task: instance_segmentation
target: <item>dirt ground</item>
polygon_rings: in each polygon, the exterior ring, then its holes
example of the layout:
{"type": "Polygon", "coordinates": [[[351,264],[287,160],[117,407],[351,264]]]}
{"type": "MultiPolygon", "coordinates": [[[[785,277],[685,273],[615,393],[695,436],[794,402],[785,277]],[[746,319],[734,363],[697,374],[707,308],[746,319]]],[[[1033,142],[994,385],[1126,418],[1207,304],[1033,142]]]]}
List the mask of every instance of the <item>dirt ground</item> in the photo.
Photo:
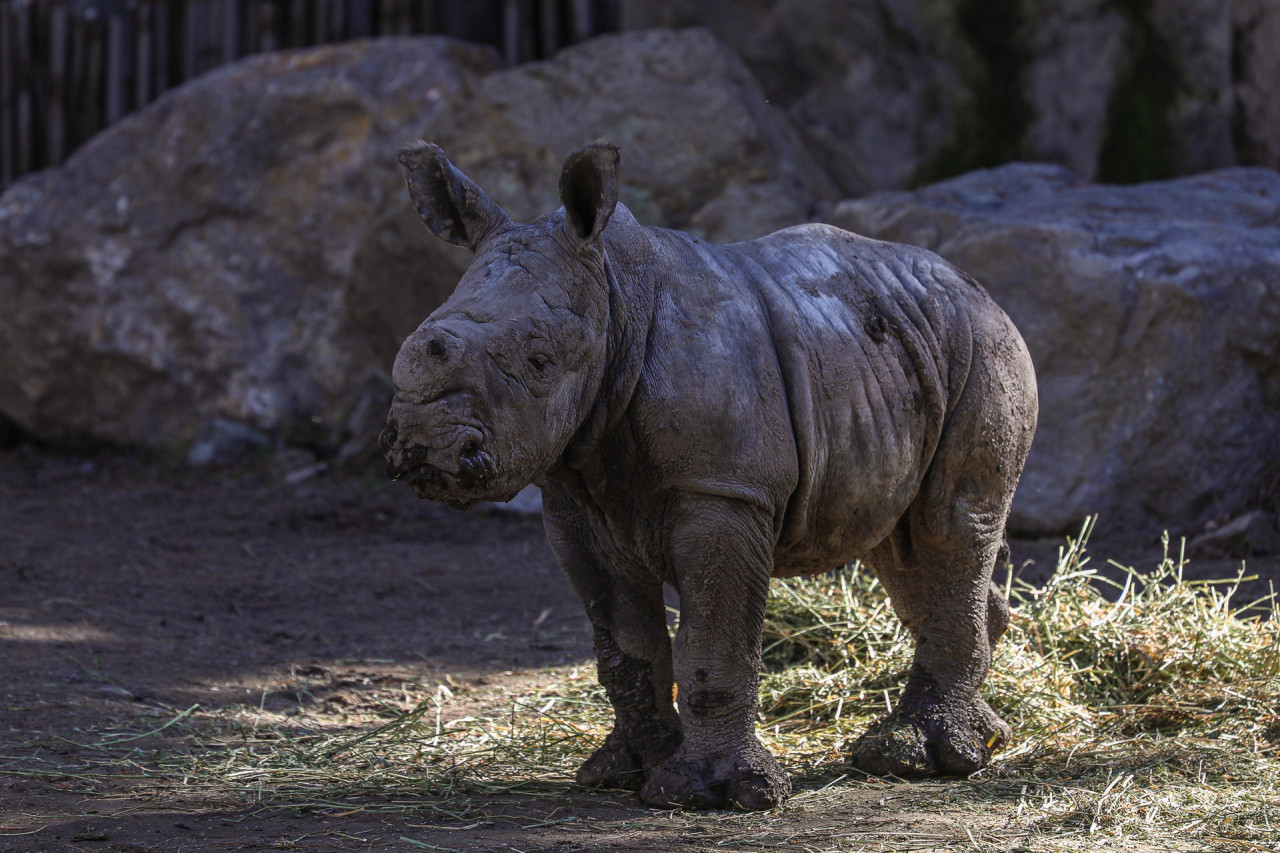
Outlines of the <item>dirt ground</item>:
{"type": "MultiPolygon", "coordinates": [[[[260,806],[174,794],[160,796],[134,773],[106,774],[98,746],[104,732],[145,732],[187,707],[359,704],[363,695],[407,685],[451,684],[458,694],[482,697],[536,683],[542,667],[590,659],[590,637],[581,610],[551,557],[537,518],[492,511],[459,512],[417,500],[408,489],[377,477],[327,474],[296,482],[273,462],[222,473],[183,471],[125,455],[65,456],[22,447],[0,451],[0,851],[403,850],[586,850],[743,849],[713,814],[694,827],[642,808],[626,794],[583,791],[566,782],[537,796],[494,796],[478,811],[441,821],[439,810],[398,800],[395,810],[260,806]]],[[[985,838],[993,850],[1018,849],[1018,838],[1003,830],[1001,812],[971,795],[959,801],[943,782],[906,785],[852,779],[765,816],[770,843],[794,849],[922,849],[985,838]]],[[[1050,569],[1058,543],[1015,543],[1015,558],[1032,574],[1050,569]]],[[[136,761],[181,745],[175,728],[136,740],[136,761]]],[[[1235,562],[1209,561],[1200,572],[1234,574],[1235,562]]]]}

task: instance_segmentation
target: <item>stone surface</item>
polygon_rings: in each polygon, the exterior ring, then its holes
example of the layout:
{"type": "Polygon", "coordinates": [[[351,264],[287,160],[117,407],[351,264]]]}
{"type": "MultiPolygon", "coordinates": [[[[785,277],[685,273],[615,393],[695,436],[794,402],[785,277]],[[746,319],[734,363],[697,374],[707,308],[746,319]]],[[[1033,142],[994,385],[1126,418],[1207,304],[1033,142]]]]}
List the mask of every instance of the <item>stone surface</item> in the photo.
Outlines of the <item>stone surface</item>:
{"type": "Polygon", "coordinates": [[[1230,166],[1240,161],[1232,137],[1233,109],[1233,36],[1231,6],[1235,0],[1165,0],[1150,4],[1151,24],[1166,42],[1177,66],[1181,85],[1169,118],[1169,130],[1176,141],[1172,152],[1176,173],[1189,174],[1230,166]]]}
{"type": "Polygon", "coordinates": [[[1076,174],[1090,179],[1096,174],[1098,157],[1106,131],[1108,101],[1124,63],[1126,20],[1115,4],[1106,0],[1039,0],[1035,22],[1028,26],[1027,47],[1026,94],[1035,114],[1027,133],[1026,145],[1029,159],[1066,165],[1076,174]]]}
{"type": "Polygon", "coordinates": [[[708,26],[749,65],[769,97],[791,117],[805,142],[846,196],[906,186],[931,158],[935,157],[956,133],[956,112],[970,97],[963,67],[970,57],[963,42],[954,36],[954,25],[946,3],[887,0],[859,3],[834,3],[827,0],[709,0],[669,0],[622,3],[624,28],[708,26]]]}
{"type": "Polygon", "coordinates": [[[188,464],[197,467],[230,465],[243,461],[252,454],[264,451],[271,446],[270,436],[263,432],[238,422],[214,417],[203,425],[192,442],[186,457],[188,464]]]}
{"type": "Polygon", "coordinates": [[[878,0],[841,4],[826,0],[622,0],[622,23],[625,28],[707,26],[745,60],[770,98],[788,113],[808,146],[847,196],[902,188],[975,167],[1021,159],[1060,163],[1084,177],[1129,182],[1249,163],[1276,167],[1280,152],[1280,112],[1271,93],[1280,74],[1280,7],[1268,0],[878,0]]]}
{"type": "Polygon", "coordinates": [[[1222,555],[1245,559],[1256,556],[1280,554],[1280,517],[1275,513],[1262,510],[1252,510],[1222,524],[1213,526],[1192,540],[1191,545],[1193,552],[1215,555],[1222,555]]]}
{"type": "Polygon", "coordinates": [[[471,255],[432,238],[408,202],[395,152],[420,135],[437,140],[515,215],[528,218],[556,207],[555,178],[563,154],[596,137],[608,136],[624,147],[623,199],[648,222],[689,228],[711,239],[745,239],[812,217],[817,201],[834,193],[781,114],[770,107],[744,65],[705,31],[634,33],[594,40],[544,62],[498,72],[494,53],[441,39],[391,39],[250,59],[201,78],[103,133],[62,167],[20,181],[0,198],[0,407],[24,431],[52,443],[85,441],[186,448],[215,418],[282,433],[286,441],[352,459],[370,453],[390,395],[387,373],[400,342],[451,291],[471,255]]]}
{"type": "Polygon", "coordinates": [[[1232,23],[1227,0],[1175,0],[1116,2],[1109,0],[1021,0],[1024,91],[1031,117],[1021,155],[1025,159],[1063,164],[1087,180],[1097,177],[1126,182],[1232,166],[1239,161],[1233,145],[1232,23]]]}
{"type": "Polygon", "coordinates": [[[429,126],[442,101],[469,80],[497,66],[493,52],[439,39],[385,39],[253,58],[201,77],[98,136],[61,167],[21,180],[0,198],[0,409],[30,434],[50,443],[90,441],[181,448],[217,417],[259,428],[299,429],[323,442],[342,443],[347,419],[365,394],[381,391],[380,406],[390,397],[384,375],[400,341],[446,293],[438,269],[455,262],[421,226],[408,203],[394,152],[429,126]]]}
{"type": "Polygon", "coordinates": [[[1232,0],[1232,21],[1235,49],[1234,61],[1238,71],[1235,95],[1238,109],[1241,155],[1244,162],[1280,169],[1280,98],[1276,95],[1280,71],[1280,5],[1271,0],[1232,0]]]}
{"type": "Polygon", "coordinates": [[[1228,4],[1222,0],[1161,0],[1157,3],[1096,0],[1025,0],[1028,95],[1035,118],[1027,136],[1027,158],[1065,164],[1084,178],[1109,175],[1123,181],[1191,173],[1236,164],[1232,135],[1232,29],[1228,4]]]}
{"type": "Polygon", "coordinates": [[[721,241],[758,236],[813,217],[817,201],[838,199],[827,177],[810,156],[783,115],[767,103],[757,83],[739,59],[704,28],[679,31],[655,30],[600,37],[559,53],[555,58],[510,69],[481,79],[465,98],[453,99],[432,123],[432,140],[519,222],[559,207],[556,182],[563,156],[592,139],[605,137],[622,147],[620,198],[642,222],[692,230],[705,238],[721,241]]]}
{"type": "Polygon", "coordinates": [[[1280,173],[1242,168],[1129,187],[1090,186],[1059,167],[1016,164],[971,174],[912,193],[883,194],[841,203],[832,218],[836,224],[870,236],[925,245],[971,273],[986,286],[1019,326],[1036,362],[1041,394],[1040,424],[1010,522],[1012,533],[1055,534],[1075,530],[1086,515],[1099,512],[1102,526],[1146,536],[1168,529],[1183,533],[1210,519],[1232,515],[1275,499],[1280,476],[1280,173]]]}

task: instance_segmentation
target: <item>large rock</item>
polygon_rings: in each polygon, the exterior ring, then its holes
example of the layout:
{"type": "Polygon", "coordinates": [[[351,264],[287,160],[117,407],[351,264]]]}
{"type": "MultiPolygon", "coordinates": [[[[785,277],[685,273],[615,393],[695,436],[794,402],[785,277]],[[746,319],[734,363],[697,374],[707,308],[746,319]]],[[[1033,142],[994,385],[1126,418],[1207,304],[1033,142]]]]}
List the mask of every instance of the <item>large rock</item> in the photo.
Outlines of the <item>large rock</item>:
{"type": "Polygon", "coordinates": [[[204,76],[102,134],[61,167],[21,181],[0,198],[0,411],[29,433],[54,443],[83,440],[180,448],[224,421],[281,431],[301,442],[336,446],[352,434],[367,439],[385,410],[387,373],[400,342],[450,291],[470,257],[430,236],[407,200],[394,153],[419,135],[434,139],[515,215],[527,217],[555,208],[558,167],[569,150],[604,135],[624,146],[623,200],[648,222],[691,228],[714,240],[754,236],[809,218],[830,185],[740,62],[705,31],[643,33],[594,40],[544,62],[497,73],[494,53],[441,39],[390,39],[251,59],[204,76]]]}
{"type": "Polygon", "coordinates": [[[1232,0],[1232,21],[1235,47],[1234,62],[1238,70],[1236,93],[1242,162],[1280,169],[1280,99],[1276,93],[1280,70],[1280,6],[1272,0],[1232,0]]]}
{"type": "MultiPolygon", "coordinates": [[[[1232,7],[1234,0],[1164,0],[1150,3],[1150,26],[1165,43],[1180,83],[1170,107],[1168,130],[1175,141],[1171,151],[1173,169],[1178,174],[1191,174],[1245,162],[1235,150],[1233,136],[1234,104],[1232,7]]],[[[1153,73],[1139,63],[1132,69],[1135,76],[1153,73]]]]}
{"type": "Polygon", "coordinates": [[[1280,173],[1242,168],[1129,187],[1090,186],[1060,167],[1017,164],[971,174],[912,193],[883,194],[840,204],[832,218],[836,224],[873,237],[926,245],[981,280],[1019,325],[1037,366],[1041,397],[1041,421],[1009,524],[1016,534],[1048,534],[1074,530],[1086,515],[1100,512],[1102,525],[1146,536],[1167,528],[1182,530],[1259,505],[1275,505],[1280,477],[1280,173]]]}
{"type": "Polygon", "coordinates": [[[360,396],[385,394],[383,375],[400,339],[447,293],[432,266],[451,262],[408,206],[395,158],[397,147],[429,127],[444,100],[498,63],[495,53],[446,39],[386,39],[253,58],[197,79],[98,136],[62,166],[21,180],[0,198],[0,410],[33,435],[53,443],[84,441],[180,447],[217,417],[268,428],[287,427],[338,442],[350,416],[367,410],[360,396]]]}
{"type": "Polygon", "coordinates": [[[825,0],[621,0],[624,28],[708,26],[746,61],[771,99],[784,109],[846,196],[903,187],[1021,158],[1060,163],[1084,177],[1130,182],[1246,163],[1279,166],[1280,109],[1271,93],[1280,74],[1280,6],[1270,0],[872,0],[856,3],[825,0]]]}
{"type": "Polygon", "coordinates": [[[1065,164],[1082,177],[1129,182],[1230,166],[1237,162],[1232,139],[1233,103],[1231,14],[1227,0],[1169,0],[1117,3],[1106,0],[1025,0],[1027,94],[1034,117],[1028,132],[1025,153],[1029,158],[1065,164]]]}
{"type": "Polygon", "coordinates": [[[1111,93],[1122,72],[1126,49],[1127,20],[1111,0],[1038,0],[1038,14],[1028,27],[1025,81],[1027,99],[1033,104],[1034,117],[1027,131],[1026,146],[1031,159],[1065,165],[1077,174],[1090,179],[1096,174],[1099,154],[1107,131],[1107,108],[1111,93]]]}
{"type": "Polygon", "coordinates": [[[517,219],[525,220],[559,206],[557,182],[564,155],[593,138],[606,137],[622,147],[620,198],[642,222],[687,229],[718,242],[755,237],[813,217],[818,200],[838,200],[826,174],[815,163],[784,116],[770,105],[742,61],[703,28],[679,31],[655,30],[600,37],[562,52],[551,60],[521,66],[480,79],[465,98],[453,99],[431,125],[431,136],[461,169],[476,180],[517,219]]]}
{"type": "Polygon", "coordinates": [[[624,0],[621,21],[626,28],[707,26],[746,61],[771,99],[787,112],[809,147],[829,171],[843,195],[905,187],[957,136],[957,114],[972,98],[964,66],[974,64],[964,41],[956,36],[953,17],[946,4],[915,0],[877,0],[855,3],[812,0],[624,0]]]}

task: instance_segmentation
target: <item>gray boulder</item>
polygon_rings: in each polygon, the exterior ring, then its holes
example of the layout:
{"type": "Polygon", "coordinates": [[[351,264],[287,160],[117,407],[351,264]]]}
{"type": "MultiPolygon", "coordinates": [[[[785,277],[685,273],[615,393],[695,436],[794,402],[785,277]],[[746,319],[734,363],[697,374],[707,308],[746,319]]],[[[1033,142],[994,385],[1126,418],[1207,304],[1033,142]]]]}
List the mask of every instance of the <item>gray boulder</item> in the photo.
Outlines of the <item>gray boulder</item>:
{"type": "Polygon", "coordinates": [[[1232,28],[1229,6],[1224,0],[1162,0],[1158,3],[1115,3],[1104,0],[1024,0],[1026,36],[1026,91],[1033,115],[1024,152],[1032,159],[1063,163],[1084,178],[1125,181],[1185,174],[1233,165],[1238,161],[1233,147],[1232,28]]]}
{"type": "Polygon", "coordinates": [[[833,223],[876,238],[914,243],[933,249],[982,281],[1019,326],[1036,363],[1041,395],[1040,424],[1009,523],[1018,534],[1057,534],[1075,529],[1087,514],[1100,513],[1102,526],[1145,536],[1167,528],[1182,532],[1275,499],[1280,476],[1280,173],[1242,168],[1122,188],[1087,184],[1060,167],[1014,164],[974,173],[911,193],[882,194],[839,204],[833,223]]]}
{"type": "Polygon", "coordinates": [[[1090,179],[1096,174],[1098,157],[1107,129],[1107,104],[1122,70],[1126,49],[1126,18],[1113,2],[1101,0],[1040,0],[1037,18],[1027,31],[1027,67],[1025,73],[1025,94],[1035,113],[1027,130],[1026,149],[1033,159],[1067,165],[1075,173],[1090,179]]]}
{"type": "Polygon", "coordinates": [[[1222,555],[1244,559],[1256,556],[1280,554],[1280,514],[1259,509],[1249,511],[1222,524],[1209,523],[1206,530],[1191,541],[1192,552],[1201,554],[1222,555]]]}
{"type": "Polygon", "coordinates": [[[444,100],[498,63],[495,53],[446,39],[385,39],[253,58],[199,78],[96,137],[64,165],[14,184],[0,199],[0,410],[29,433],[52,443],[87,441],[180,448],[220,419],[261,428],[290,428],[339,443],[364,395],[375,395],[381,409],[389,392],[384,376],[400,338],[448,294],[433,266],[453,263],[436,241],[423,237],[397,169],[395,150],[430,125],[444,100]]]}
{"type": "Polygon", "coordinates": [[[63,166],[18,182],[0,201],[0,410],[24,431],[54,443],[85,441],[193,449],[200,460],[223,458],[203,446],[232,424],[283,432],[288,440],[360,453],[376,434],[390,395],[386,377],[399,343],[452,289],[471,256],[430,237],[408,202],[395,151],[420,135],[441,143],[514,214],[531,217],[555,199],[554,164],[587,139],[605,135],[624,146],[626,180],[621,197],[650,222],[691,228],[714,240],[748,238],[809,218],[830,185],[741,63],[705,31],[639,33],[593,40],[547,61],[500,72],[493,52],[441,39],[390,39],[254,58],[204,76],[100,135],[63,166]]]}
{"type": "MultiPolygon", "coordinates": [[[[1174,139],[1171,154],[1175,173],[1186,174],[1253,162],[1234,150],[1233,129],[1234,112],[1233,69],[1234,44],[1231,9],[1236,0],[1166,0],[1150,4],[1151,26],[1167,46],[1180,83],[1170,108],[1168,129],[1174,139]]],[[[1135,78],[1152,72],[1136,63],[1131,72],[1135,78]]]]}
{"type": "Polygon", "coordinates": [[[1280,110],[1271,94],[1280,73],[1280,6],[1269,0],[1167,0],[1117,3],[1110,0],[872,0],[856,3],[823,0],[622,0],[622,24],[626,28],[707,26],[746,61],[768,96],[790,116],[805,142],[847,196],[903,187],[1019,158],[1061,163],[1085,178],[1129,182],[1248,163],[1280,166],[1280,110]]]}
{"type": "Polygon", "coordinates": [[[858,4],[825,0],[667,0],[622,3],[622,23],[627,28],[707,26],[745,60],[771,100],[787,113],[811,151],[822,161],[844,196],[907,186],[957,134],[957,113],[967,109],[972,96],[966,67],[974,64],[966,43],[955,35],[954,16],[945,4],[912,0],[875,0],[858,4]]]}
{"type": "Polygon", "coordinates": [[[782,113],[771,106],[746,66],[706,29],[653,30],[600,37],[563,51],[550,60],[517,67],[480,79],[465,97],[452,99],[431,125],[431,137],[460,168],[520,222],[559,206],[556,178],[562,157],[588,140],[605,137],[622,148],[620,198],[642,222],[689,230],[719,242],[755,237],[812,218],[819,200],[835,201],[839,198],[782,113]]]}
{"type": "Polygon", "coordinates": [[[1237,103],[1242,161],[1280,170],[1280,99],[1275,95],[1280,73],[1280,5],[1270,0],[1231,0],[1232,22],[1236,52],[1233,59],[1239,71],[1235,95],[1237,103]]]}

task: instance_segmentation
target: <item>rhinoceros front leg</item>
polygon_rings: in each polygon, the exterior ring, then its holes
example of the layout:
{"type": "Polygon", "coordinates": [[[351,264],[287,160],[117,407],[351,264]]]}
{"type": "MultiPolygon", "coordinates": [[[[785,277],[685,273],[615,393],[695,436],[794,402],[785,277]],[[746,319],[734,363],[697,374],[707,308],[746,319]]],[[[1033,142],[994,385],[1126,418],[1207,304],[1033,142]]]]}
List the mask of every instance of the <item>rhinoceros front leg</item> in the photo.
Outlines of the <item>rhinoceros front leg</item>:
{"type": "Polygon", "coordinates": [[[674,666],[684,741],[678,750],[650,772],[640,792],[644,803],[659,807],[713,808],[731,806],[752,809],[772,808],[790,794],[790,780],[755,735],[762,633],[768,584],[772,568],[771,521],[763,511],[729,499],[686,495],[668,516],[675,521],[668,546],[680,596],[680,622],[675,643],[674,666]]]}
{"type": "Polygon", "coordinates": [[[578,783],[586,786],[638,789],[649,772],[678,748],[682,739],[682,728],[672,704],[671,652],[660,582],[641,588],[614,588],[609,615],[597,612],[592,618],[598,677],[614,709],[616,724],[603,745],[580,767],[575,777],[578,783]]]}
{"type": "Polygon", "coordinates": [[[599,546],[584,519],[560,500],[552,488],[544,489],[544,512],[549,538],[556,556],[586,610],[592,626],[598,677],[615,711],[615,725],[605,742],[579,769],[575,777],[579,784],[595,787],[639,789],[647,772],[676,750],[682,739],[680,722],[672,703],[673,682],[670,643],[660,580],[638,567],[605,569],[599,546]]]}

